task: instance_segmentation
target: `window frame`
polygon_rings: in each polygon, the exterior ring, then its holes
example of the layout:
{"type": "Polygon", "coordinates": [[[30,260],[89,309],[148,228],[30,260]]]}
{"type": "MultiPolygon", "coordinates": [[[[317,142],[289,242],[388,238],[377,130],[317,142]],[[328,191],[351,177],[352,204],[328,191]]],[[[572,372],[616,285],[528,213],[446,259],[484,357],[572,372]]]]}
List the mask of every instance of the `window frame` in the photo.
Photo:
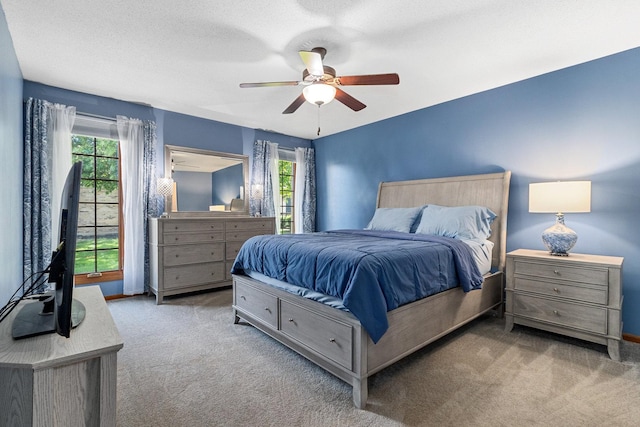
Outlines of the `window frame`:
{"type": "MultiPolygon", "coordinates": [[[[295,234],[295,224],[296,220],[295,215],[295,196],[296,188],[295,188],[297,168],[295,149],[278,148],[278,152],[279,162],[282,161],[290,162],[293,164],[291,180],[292,178],[291,210],[291,223],[290,234],[295,234]]],[[[279,164],[278,165],[278,186],[281,187],[280,182],[281,177],[279,164]]],[[[283,206],[282,199],[282,194],[280,194],[280,199],[277,204],[281,207],[283,206]]],[[[282,212],[280,209],[280,218],[275,219],[280,222],[282,217],[282,212]]],[[[279,234],[282,234],[282,230],[279,226],[280,231],[279,234]]],[[[277,223],[281,225],[281,222],[277,223]]]]}
{"type": "MultiPolygon", "coordinates": [[[[119,280],[123,280],[124,246],[124,238],[123,215],[122,204],[123,200],[122,189],[122,179],[121,156],[120,144],[118,142],[118,258],[119,268],[116,270],[112,270],[100,272],[74,274],[75,283],[78,285],[86,285],[119,280]]],[[[75,123],[71,132],[72,135],[79,135],[94,138],[101,138],[119,140],[116,121],[77,114],[75,123]]]]}

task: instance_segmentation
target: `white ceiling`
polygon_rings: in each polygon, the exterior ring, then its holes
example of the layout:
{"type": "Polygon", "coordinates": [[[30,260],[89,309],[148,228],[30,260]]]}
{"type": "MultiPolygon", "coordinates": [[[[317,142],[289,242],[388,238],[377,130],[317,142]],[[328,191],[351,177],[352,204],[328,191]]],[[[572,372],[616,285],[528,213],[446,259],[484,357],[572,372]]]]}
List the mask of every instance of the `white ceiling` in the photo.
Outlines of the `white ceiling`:
{"type": "Polygon", "coordinates": [[[238,125],[310,139],[315,139],[319,121],[324,136],[640,46],[640,0],[225,0],[83,0],[1,0],[24,79],[68,89],[150,105],[154,107],[238,125]],[[399,86],[349,86],[342,89],[368,106],[357,113],[336,101],[319,108],[307,102],[291,115],[280,114],[300,94],[302,86],[239,89],[240,82],[299,80],[304,67],[297,52],[319,46],[328,49],[324,63],[335,68],[339,76],[396,72],[401,76],[399,86]]]}

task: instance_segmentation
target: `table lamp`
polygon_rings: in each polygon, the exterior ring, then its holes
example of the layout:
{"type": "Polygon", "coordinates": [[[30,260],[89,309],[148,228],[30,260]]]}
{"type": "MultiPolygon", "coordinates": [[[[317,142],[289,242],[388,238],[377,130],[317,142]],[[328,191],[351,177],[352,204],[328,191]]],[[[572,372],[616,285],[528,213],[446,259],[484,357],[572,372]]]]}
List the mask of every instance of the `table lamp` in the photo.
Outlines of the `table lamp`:
{"type": "Polygon", "coordinates": [[[164,197],[164,209],[161,217],[165,218],[169,216],[167,212],[168,201],[168,197],[172,195],[173,191],[173,184],[174,182],[172,178],[158,178],[157,183],[157,192],[164,197]]]}
{"type": "Polygon", "coordinates": [[[591,202],[591,181],[560,181],[556,182],[532,183],[529,186],[529,213],[556,213],[556,223],[542,233],[542,241],[549,250],[551,255],[560,256],[568,256],[568,252],[575,244],[577,240],[577,234],[564,224],[564,213],[583,213],[590,212],[591,202]]]}

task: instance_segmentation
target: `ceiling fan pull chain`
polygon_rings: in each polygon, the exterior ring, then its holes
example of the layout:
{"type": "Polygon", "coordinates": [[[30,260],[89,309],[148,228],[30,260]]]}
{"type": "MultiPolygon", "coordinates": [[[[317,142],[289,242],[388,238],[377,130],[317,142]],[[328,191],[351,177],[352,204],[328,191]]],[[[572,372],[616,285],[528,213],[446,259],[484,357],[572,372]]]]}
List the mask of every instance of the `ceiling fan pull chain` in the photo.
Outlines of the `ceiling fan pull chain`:
{"type": "Polygon", "coordinates": [[[318,116],[317,121],[318,119],[318,125],[317,134],[319,137],[320,133],[320,106],[322,105],[318,104],[318,116]]]}

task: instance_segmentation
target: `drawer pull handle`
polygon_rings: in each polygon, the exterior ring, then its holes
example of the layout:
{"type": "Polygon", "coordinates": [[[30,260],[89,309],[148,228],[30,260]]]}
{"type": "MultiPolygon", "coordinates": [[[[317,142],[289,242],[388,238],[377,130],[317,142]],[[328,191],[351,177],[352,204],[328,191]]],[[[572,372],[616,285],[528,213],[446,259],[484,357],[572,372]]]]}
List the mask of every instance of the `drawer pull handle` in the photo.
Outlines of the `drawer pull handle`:
{"type": "Polygon", "coordinates": [[[559,312],[557,311],[559,310],[553,310],[553,312],[556,316],[560,316],[559,312]]]}
{"type": "Polygon", "coordinates": [[[560,272],[558,270],[554,270],[554,274],[556,275],[560,275],[560,272]]]}
{"type": "Polygon", "coordinates": [[[557,288],[553,288],[553,291],[558,294],[560,293],[559,289],[557,288]]]}
{"type": "Polygon", "coordinates": [[[289,323],[290,322],[294,322],[294,319],[292,318],[288,318],[289,323]]]}
{"type": "Polygon", "coordinates": [[[265,307],[265,311],[266,311],[270,313],[271,313],[271,311],[269,307],[265,307]]]}
{"type": "Polygon", "coordinates": [[[246,297],[244,295],[240,295],[240,298],[246,301],[246,297]]]}
{"type": "Polygon", "coordinates": [[[335,338],[330,338],[329,341],[333,343],[337,342],[336,341],[335,338]]]}

